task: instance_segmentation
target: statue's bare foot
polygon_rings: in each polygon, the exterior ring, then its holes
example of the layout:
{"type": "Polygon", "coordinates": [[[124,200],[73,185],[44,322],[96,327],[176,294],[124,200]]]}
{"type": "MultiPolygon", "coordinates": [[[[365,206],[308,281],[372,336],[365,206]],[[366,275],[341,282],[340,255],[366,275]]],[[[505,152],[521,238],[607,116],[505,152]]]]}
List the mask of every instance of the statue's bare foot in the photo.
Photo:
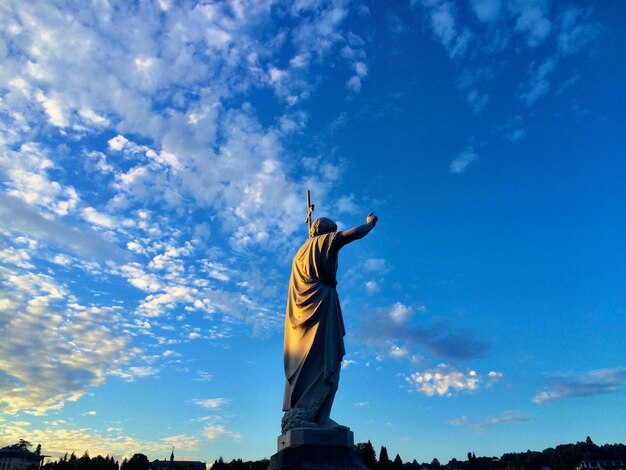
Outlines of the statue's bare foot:
{"type": "Polygon", "coordinates": [[[339,424],[333,420],[329,418],[328,418],[323,422],[319,423],[319,427],[324,428],[331,429],[346,430],[350,429],[346,426],[344,426],[339,424]]]}

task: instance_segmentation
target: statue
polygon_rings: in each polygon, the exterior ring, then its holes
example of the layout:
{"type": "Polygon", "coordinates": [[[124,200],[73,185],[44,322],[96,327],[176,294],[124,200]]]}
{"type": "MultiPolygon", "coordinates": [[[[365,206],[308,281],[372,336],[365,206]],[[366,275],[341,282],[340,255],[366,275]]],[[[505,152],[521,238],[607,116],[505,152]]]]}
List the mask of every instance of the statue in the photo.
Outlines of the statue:
{"type": "Polygon", "coordinates": [[[367,235],[376,225],[378,217],[371,213],[367,216],[365,224],[338,233],[336,224],[331,219],[319,218],[311,223],[313,207],[307,193],[309,238],[300,248],[293,259],[286,310],[284,341],[284,364],[286,379],[283,407],[282,433],[298,428],[348,429],[330,419],[330,412],[338,386],[342,358],[345,354],[343,339],[345,332],[340,304],[336,288],[337,282],[338,252],[346,245],[367,235]]]}

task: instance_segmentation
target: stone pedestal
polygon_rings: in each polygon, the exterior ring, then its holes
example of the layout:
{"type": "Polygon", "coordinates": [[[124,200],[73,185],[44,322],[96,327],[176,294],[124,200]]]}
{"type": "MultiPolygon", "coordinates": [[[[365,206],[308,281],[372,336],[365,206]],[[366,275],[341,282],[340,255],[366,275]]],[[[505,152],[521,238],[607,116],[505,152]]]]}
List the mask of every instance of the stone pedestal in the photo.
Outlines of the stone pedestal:
{"type": "Polygon", "coordinates": [[[271,457],[268,470],[367,470],[360,457],[355,451],[353,433],[348,429],[295,428],[278,437],[278,452],[271,457]]]}

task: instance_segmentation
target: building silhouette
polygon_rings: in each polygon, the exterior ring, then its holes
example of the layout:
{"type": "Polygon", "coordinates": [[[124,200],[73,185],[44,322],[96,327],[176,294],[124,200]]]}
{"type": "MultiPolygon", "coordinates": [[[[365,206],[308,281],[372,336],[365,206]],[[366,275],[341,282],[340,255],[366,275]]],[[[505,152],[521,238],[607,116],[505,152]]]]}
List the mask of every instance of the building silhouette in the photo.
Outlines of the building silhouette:
{"type": "Polygon", "coordinates": [[[174,459],[174,448],[172,450],[169,461],[167,459],[161,460],[155,460],[150,463],[149,469],[152,470],[206,470],[206,463],[199,461],[178,461],[174,459]]]}
{"type": "Polygon", "coordinates": [[[39,453],[30,451],[26,448],[10,448],[7,447],[0,449],[0,470],[21,469],[31,469],[38,470],[41,466],[45,457],[47,457],[39,453]]]}

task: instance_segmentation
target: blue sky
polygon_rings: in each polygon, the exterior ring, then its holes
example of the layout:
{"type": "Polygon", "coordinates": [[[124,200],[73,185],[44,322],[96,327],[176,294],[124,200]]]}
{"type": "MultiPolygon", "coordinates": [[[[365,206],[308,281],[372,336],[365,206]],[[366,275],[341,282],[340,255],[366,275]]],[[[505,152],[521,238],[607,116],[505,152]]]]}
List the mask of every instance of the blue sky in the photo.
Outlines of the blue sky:
{"type": "Polygon", "coordinates": [[[357,439],[419,461],[537,449],[591,437],[597,443],[624,442],[626,418],[626,297],[626,184],[625,4],[618,2],[550,2],[523,0],[353,2],[336,0],[189,2],[94,2],[80,10],[60,2],[4,2],[0,15],[0,445],[28,438],[53,457],[68,451],[165,458],[174,444],[177,457],[203,460],[270,457],[280,428],[283,382],[282,327],[291,256],[306,236],[305,190],[311,190],[317,216],[330,216],[344,229],[362,223],[372,210],[381,222],[369,236],[341,252],[338,288],[345,316],[347,354],[332,417],[352,428],[357,439]]]}

